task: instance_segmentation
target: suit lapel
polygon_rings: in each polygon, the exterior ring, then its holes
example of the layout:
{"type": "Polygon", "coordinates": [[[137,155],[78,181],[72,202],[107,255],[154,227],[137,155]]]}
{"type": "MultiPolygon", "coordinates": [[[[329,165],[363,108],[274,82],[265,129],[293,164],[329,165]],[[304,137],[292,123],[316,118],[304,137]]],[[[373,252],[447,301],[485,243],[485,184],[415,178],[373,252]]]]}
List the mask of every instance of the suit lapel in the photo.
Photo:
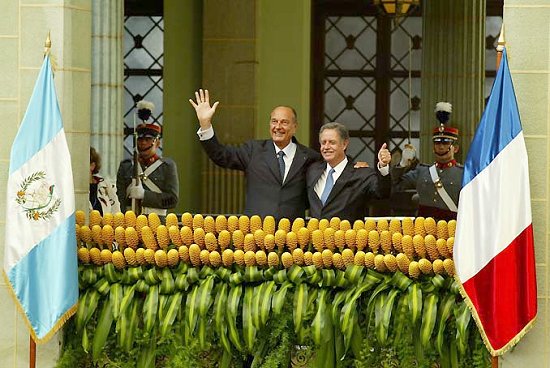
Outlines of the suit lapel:
{"type": "Polygon", "coordinates": [[[291,164],[291,166],[286,178],[285,183],[289,181],[300,172],[307,161],[308,157],[307,153],[307,149],[299,144],[296,144],[296,152],[291,164]]]}
{"type": "Polygon", "coordinates": [[[263,149],[263,159],[267,166],[269,170],[277,179],[280,184],[283,180],[280,178],[279,165],[277,159],[273,142],[270,140],[266,140],[263,149]]]}
{"type": "Polygon", "coordinates": [[[349,161],[344,170],[335,183],[324,206],[327,206],[342,190],[351,178],[353,177],[355,168],[353,168],[354,164],[349,161]]]}

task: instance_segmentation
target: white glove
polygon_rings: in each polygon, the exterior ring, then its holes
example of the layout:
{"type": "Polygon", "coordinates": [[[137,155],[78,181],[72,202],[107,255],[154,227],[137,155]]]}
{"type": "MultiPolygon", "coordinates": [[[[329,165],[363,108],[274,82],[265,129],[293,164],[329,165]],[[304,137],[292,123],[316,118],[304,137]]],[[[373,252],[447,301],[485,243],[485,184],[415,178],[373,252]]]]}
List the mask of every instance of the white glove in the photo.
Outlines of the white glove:
{"type": "Polygon", "coordinates": [[[401,167],[408,167],[412,163],[415,158],[416,152],[414,146],[410,144],[405,144],[404,149],[403,147],[402,154],[400,164],[401,167]]]}
{"type": "Polygon", "coordinates": [[[138,199],[143,199],[144,197],[144,193],[145,191],[141,183],[137,184],[135,179],[132,179],[132,184],[128,186],[126,191],[127,195],[129,198],[138,199]]]}

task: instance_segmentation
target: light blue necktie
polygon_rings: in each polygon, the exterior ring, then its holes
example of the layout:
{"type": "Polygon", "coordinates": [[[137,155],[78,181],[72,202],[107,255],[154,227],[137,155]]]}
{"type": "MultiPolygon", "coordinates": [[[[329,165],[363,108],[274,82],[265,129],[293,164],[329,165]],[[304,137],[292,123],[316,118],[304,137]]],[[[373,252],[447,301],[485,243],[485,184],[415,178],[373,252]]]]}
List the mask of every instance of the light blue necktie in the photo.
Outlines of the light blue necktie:
{"type": "Polygon", "coordinates": [[[334,182],[333,175],[335,171],[332,167],[328,174],[323,192],[320,199],[323,205],[325,204],[334,185],[334,182]]]}
{"type": "Polygon", "coordinates": [[[285,163],[283,158],[285,154],[283,151],[279,151],[277,154],[278,158],[279,168],[281,176],[281,180],[284,181],[285,169],[285,163]]]}

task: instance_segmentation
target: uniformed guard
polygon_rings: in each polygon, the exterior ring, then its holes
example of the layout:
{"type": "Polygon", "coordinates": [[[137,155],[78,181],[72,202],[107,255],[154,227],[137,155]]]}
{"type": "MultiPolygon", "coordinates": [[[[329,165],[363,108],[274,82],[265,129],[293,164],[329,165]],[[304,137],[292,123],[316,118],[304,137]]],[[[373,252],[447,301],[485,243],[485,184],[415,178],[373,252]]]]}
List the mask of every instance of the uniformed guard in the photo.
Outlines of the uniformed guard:
{"type": "Polygon", "coordinates": [[[141,101],[137,103],[138,115],[143,121],[136,128],[137,134],[138,166],[139,183],[133,178],[134,164],[132,159],[126,159],[121,162],[117,175],[117,194],[123,212],[130,208],[132,199],[141,199],[142,214],[148,214],[154,212],[164,217],[168,210],[177,206],[179,195],[179,183],[176,164],[172,159],[165,157],[160,157],[157,152],[162,134],[162,129],[159,124],[146,122],[154,107],[151,102],[141,101]]]}
{"type": "Polygon", "coordinates": [[[431,164],[416,164],[414,149],[406,147],[403,151],[401,163],[392,169],[393,191],[398,192],[408,189],[416,189],[418,196],[418,216],[447,220],[456,218],[463,174],[463,166],[457,163],[454,156],[459,151],[458,139],[459,133],[458,129],[447,125],[452,111],[452,105],[447,102],[440,102],[436,104],[435,113],[439,124],[433,130],[433,150],[435,157],[435,162],[431,164]]]}

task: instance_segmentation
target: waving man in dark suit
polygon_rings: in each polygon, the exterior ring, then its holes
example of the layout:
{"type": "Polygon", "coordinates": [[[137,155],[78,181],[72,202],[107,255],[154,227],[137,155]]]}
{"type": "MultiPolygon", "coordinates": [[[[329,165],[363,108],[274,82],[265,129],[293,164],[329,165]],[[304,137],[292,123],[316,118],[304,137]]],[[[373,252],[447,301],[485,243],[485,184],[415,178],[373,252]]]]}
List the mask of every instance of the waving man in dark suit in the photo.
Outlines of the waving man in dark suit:
{"type": "Polygon", "coordinates": [[[391,190],[391,182],[388,165],[391,160],[391,155],[385,143],[378,153],[378,163],[377,168],[364,168],[354,169],[354,165],[347,156],[345,152],[349,143],[349,134],[347,128],[342,124],[334,122],[325,124],[321,127],[319,135],[320,151],[325,160],[312,164],[307,171],[308,194],[310,206],[310,216],[318,218],[325,218],[338,217],[352,221],[363,218],[368,215],[368,205],[370,200],[389,197],[391,190]]]}
{"type": "Polygon", "coordinates": [[[200,127],[197,133],[205,151],[213,162],[222,167],[244,171],[247,179],[245,214],[265,216],[271,215],[278,219],[285,217],[292,220],[298,217],[303,217],[307,206],[306,182],[305,177],[307,168],[311,163],[320,159],[319,154],[313,150],[298,143],[294,137],[298,123],[295,110],[288,106],[279,106],[274,108],[270,115],[269,125],[272,139],[264,140],[250,140],[237,147],[223,145],[218,141],[211,124],[212,119],[219,102],[210,105],[209,92],[202,89],[195,93],[196,101],[190,100],[191,105],[195,108],[200,127]]]}

